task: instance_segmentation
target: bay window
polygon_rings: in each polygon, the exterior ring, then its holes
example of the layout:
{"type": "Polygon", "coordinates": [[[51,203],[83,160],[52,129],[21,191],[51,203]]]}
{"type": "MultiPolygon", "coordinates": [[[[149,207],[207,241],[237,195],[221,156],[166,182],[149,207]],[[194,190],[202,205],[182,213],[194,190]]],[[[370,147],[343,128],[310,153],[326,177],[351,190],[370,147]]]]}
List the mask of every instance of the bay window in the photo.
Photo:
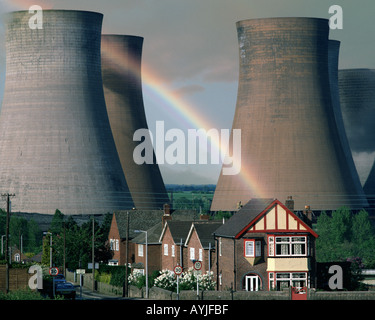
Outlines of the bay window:
{"type": "Polygon", "coordinates": [[[247,257],[260,257],[262,253],[261,252],[261,241],[259,240],[250,240],[246,239],[245,241],[244,239],[244,256],[247,257]]]}
{"type": "Polygon", "coordinates": [[[307,256],[307,236],[292,236],[288,237],[282,236],[268,236],[268,256],[307,256]]]}

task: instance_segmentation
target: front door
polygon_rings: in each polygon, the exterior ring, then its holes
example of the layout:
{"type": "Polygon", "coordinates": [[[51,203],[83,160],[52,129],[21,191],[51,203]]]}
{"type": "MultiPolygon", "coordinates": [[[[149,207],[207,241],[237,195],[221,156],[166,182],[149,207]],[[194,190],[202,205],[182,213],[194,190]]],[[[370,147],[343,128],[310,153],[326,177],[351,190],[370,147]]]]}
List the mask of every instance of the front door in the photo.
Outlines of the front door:
{"type": "Polygon", "coordinates": [[[245,287],[246,291],[257,291],[259,290],[259,286],[260,280],[258,276],[254,275],[249,275],[251,276],[246,276],[245,281],[245,287]]]}

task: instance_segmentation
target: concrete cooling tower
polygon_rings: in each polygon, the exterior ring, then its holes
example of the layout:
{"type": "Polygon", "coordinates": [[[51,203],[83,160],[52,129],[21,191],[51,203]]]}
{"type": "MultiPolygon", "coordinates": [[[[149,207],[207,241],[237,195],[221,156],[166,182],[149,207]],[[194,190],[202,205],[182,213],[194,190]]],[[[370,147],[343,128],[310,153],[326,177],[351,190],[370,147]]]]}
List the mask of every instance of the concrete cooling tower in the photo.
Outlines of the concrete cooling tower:
{"type": "Polygon", "coordinates": [[[9,13],[6,28],[6,74],[4,96],[0,119],[0,184],[2,192],[16,193],[13,199],[12,211],[53,214],[57,208],[65,214],[101,214],[115,210],[132,208],[133,204],[117,153],[106,110],[101,75],[101,59],[100,52],[102,15],[95,12],[55,10],[44,10],[42,29],[29,28],[29,21],[32,15],[27,11],[9,13]]]}
{"type": "Polygon", "coordinates": [[[339,71],[339,79],[340,101],[344,122],[349,142],[358,171],[361,173],[361,180],[364,185],[366,181],[371,168],[375,154],[375,129],[374,125],[375,121],[375,70],[369,69],[345,69],[339,71]],[[367,158],[371,158],[371,161],[363,161],[367,158]]]}
{"type": "Polygon", "coordinates": [[[107,109],[111,127],[122,166],[136,209],[161,209],[165,203],[170,203],[163,180],[154,153],[152,164],[137,164],[133,158],[133,151],[141,142],[133,140],[134,132],[140,129],[148,129],[143,101],[141,75],[141,61],[143,41],[142,37],[122,35],[102,35],[102,72],[104,91],[107,109]]]}
{"type": "Polygon", "coordinates": [[[329,28],[327,20],[311,18],[267,18],[241,21],[237,23],[239,46],[239,82],[235,114],[232,129],[241,129],[241,159],[235,162],[241,164],[240,174],[234,175],[220,174],[211,207],[211,211],[236,211],[239,204],[245,205],[251,198],[276,198],[283,202],[291,195],[295,203],[295,210],[303,210],[306,204],[313,210],[333,210],[345,205],[353,209],[358,209],[368,205],[362,189],[358,190],[358,177],[353,177],[353,170],[345,155],[349,152],[343,148],[336,124],[331,98],[328,64],[328,41],[329,28]]]}
{"type": "Polygon", "coordinates": [[[375,129],[374,125],[375,121],[375,70],[371,69],[347,69],[343,70],[339,70],[339,80],[340,100],[344,122],[350,146],[357,169],[360,175],[364,190],[373,207],[375,200],[375,168],[374,164],[375,152],[375,129]]]}

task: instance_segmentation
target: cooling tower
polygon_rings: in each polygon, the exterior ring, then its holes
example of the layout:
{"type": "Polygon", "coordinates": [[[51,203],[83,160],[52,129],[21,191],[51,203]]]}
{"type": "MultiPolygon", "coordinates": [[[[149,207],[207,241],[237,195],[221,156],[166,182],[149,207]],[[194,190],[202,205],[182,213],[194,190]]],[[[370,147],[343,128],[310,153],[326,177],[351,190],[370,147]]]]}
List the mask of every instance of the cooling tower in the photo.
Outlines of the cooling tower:
{"type": "Polygon", "coordinates": [[[340,100],[344,122],[350,146],[357,169],[361,176],[361,180],[363,184],[364,191],[373,207],[375,200],[375,168],[374,164],[375,150],[375,129],[374,125],[375,121],[375,70],[371,69],[347,69],[339,71],[339,78],[340,100]]]}
{"type": "Polygon", "coordinates": [[[344,122],[350,146],[356,166],[361,175],[361,180],[364,185],[372,166],[375,153],[375,129],[374,125],[375,121],[375,70],[369,69],[346,69],[344,70],[339,70],[339,79],[340,101],[344,122]]]}
{"type": "Polygon", "coordinates": [[[342,110],[340,102],[340,94],[338,77],[339,69],[338,71],[339,63],[340,41],[333,40],[329,40],[328,47],[328,66],[330,86],[331,95],[331,99],[335,120],[337,126],[339,139],[340,139],[346,160],[348,162],[352,177],[355,184],[353,187],[355,187],[357,191],[357,194],[363,194],[363,190],[357,170],[354,162],[345,127],[343,119],[342,110]]]}
{"type": "Polygon", "coordinates": [[[4,96],[0,119],[0,183],[2,192],[15,193],[12,209],[14,211],[53,214],[57,208],[65,214],[101,214],[115,210],[131,208],[133,204],[121,166],[112,134],[106,109],[102,84],[100,51],[102,15],[95,12],[55,10],[43,10],[43,29],[29,29],[29,20],[32,15],[25,11],[9,13],[6,28],[6,74],[4,96]]]}
{"type": "Polygon", "coordinates": [[[359,181],[354,181],[353,170],[345,155],[349,153],[343,148],[337,127],[331,99],[328,65],[328,39],[329,29],[327,20],[311,18],[270,18],[241,21],[237,23],[239,47],[239,81],[236,107],[232,129],[241,129],[241,162],[240,174],[228,175],[220,174],[211,207],[211,211],[236,211],[239,203],[243,205],[253,198],[276,198],[284,201],[289,195],[293,196],[296,210],[303,210],[306,204],[313,210],[333,210],[345,205],[351,208],[361,208],[367,204],[363,191],[357,189],[359,181]]]}
{"type": "MultiPolygon", "coordinates": [[[[163,208],[163,204],[170,203],[161,174],[154,153],[152,164],[137,164],[133,158],[133,151],[142,142],[133,140],[134,132],[140,129],[148,129],[142,96],[141,63],[143,41],[142,37],[122,35],[102,35],[102,71],[104,91],[107,109],[111,127],[119,156],[126,179],[136,208],[140,209],[154,209],[163,208]]],[[[150,148],[153,149],[151,144],[150,148]]]]}

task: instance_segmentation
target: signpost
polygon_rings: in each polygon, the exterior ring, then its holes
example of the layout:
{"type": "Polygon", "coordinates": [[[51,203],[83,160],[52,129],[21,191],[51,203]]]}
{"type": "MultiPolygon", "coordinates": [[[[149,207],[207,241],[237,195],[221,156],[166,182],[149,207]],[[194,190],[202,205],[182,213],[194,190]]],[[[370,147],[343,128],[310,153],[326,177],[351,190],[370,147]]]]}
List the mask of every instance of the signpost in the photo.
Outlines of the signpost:
{"type": "Polygon", "coordinates": [[[82,298],[82,277],[84,273],[85,275],[85,269],[76,269],[76,274],[78,275],[79,273],[80,277],[80,298],[82,298]]]}
{"type": "Polygon", "coordinates": [[[182,273],[183,272],[183,268],[179,265],[176,265],[174,269],[174,273],[176,274],[177,278],[177,300],[179,300],[179,277],[182,273]]]}
{"type": "Polygon", "coordinates": [[[193,266],[196,271],[197,288],[197,300],[199,300],[199,285],[198,272],[202,267],[202,263],[200,261],[196,260],[193,261],[193,266]]]}
{"type": "Polygon", "coordinates": [[[56,267],[52,267],[50,268],[49,269],[49,273],[53,278],[53,297],[55,297],[55,275],[56,277],[59,273],[59,269],[56,267]]]}

